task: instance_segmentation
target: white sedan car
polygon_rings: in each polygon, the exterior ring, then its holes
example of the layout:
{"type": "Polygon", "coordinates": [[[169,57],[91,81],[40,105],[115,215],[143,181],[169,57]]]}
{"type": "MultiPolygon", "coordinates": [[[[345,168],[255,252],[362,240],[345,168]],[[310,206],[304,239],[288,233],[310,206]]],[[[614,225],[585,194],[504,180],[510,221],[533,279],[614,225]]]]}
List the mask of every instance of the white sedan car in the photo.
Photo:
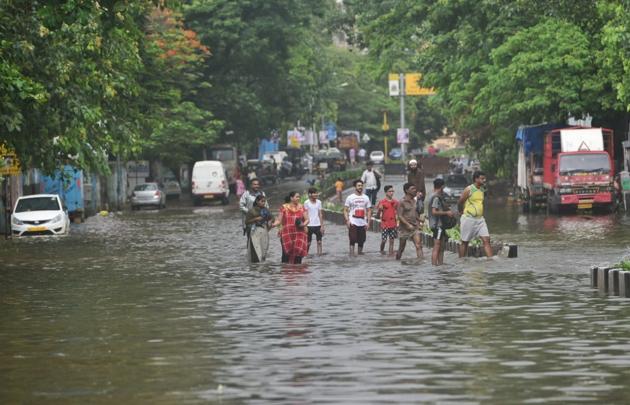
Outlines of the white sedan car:
{"type": "Polygon", "coordinates": [[[369,156],[370,160],[375,164],[382,164],[384,160],[385,156],[383,151],[372,151],[369,156]]]}
{"type": "Polygon", "coordinates": [[[19,197],[15,205],[11,218],[11,227],[13,236],[38,235],[64,235],[68,234],[70,225],[69,217],[60,197],[55,194],[39,194],[19,197]]]}

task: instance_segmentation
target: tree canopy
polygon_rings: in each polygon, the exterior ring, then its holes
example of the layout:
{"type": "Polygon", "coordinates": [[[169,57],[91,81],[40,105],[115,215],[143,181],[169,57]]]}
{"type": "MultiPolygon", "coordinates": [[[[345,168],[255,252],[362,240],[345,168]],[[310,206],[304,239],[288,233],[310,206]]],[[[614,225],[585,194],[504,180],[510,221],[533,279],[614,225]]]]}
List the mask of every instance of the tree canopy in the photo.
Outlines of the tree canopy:
{"type": "Polygon", "coordinates": [[[243,151],[254,151],[258,140],[276,129],[282,133],[298,125],[319,128],[322,122],[335,121],[339,129],[354,129],[381,142],[383,114],[387,112],[392,129],[398,124],[398,100],[387,95],[387,73],[422,72],[424,85],[437,88],[437,96],[407,98],[407,118],[414,142],[423,144],[446,131],[457,131],[480,156],[483,167],[501,175],[509,176],[514,157],[514,131],[519,124],[565,121],[568,116],[593,115],[595,124],[613,127],[619,136],[626,130],[630,108],[630,11],[628,2],[617,0],[394,0],[240,0],[167,0],[37,1],[6,0],[0,3],[0,143],[16,152],[25,167],[37,167],[50,171],[66,162],[95,171],[107,171],[107,160],[134,158],[157,159],[172,167],[199,159],[204,148],[219,140],[235,143],[243,151]],[[332,42],[345,35],[347,43],[332,42]]]}
{"type": "Polygon", "coordinates": [[[571,115],[579,117],[586,113],[594,116],[596,124],[615,127],[620,133],[627,128],[627,112],[630,108],[627,88],[629,77],[628,2],[608,0],[551,1],[433,0],[372,1],[347,1],[358,33],[357,41],[370,50],[369,54],[384,73],[404,60],[409,68],[425,73],[426,84],[438,88],[435,105],[447,119],[448,126],[469,140],[469,145],[480,153],[485,167],[506,176],[513,165],[514,131],[518,125],[545,122],[563,122],[571,115]]]}

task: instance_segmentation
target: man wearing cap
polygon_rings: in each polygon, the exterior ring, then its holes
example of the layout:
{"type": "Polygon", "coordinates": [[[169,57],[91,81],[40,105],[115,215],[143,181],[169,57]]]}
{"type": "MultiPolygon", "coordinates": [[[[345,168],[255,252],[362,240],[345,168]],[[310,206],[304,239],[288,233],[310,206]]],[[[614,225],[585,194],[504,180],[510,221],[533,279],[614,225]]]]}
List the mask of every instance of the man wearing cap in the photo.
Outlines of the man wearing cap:
{"type": "Polygon", "coordinates": [[[408,169],[407,182],[412,184],[416,187],[417,193],[418,210],[420,213],[423,206],[424,199],[426,195],[425,179],[423,171],[421,165],[419,165],[417,160],[413,159],[408,162],[408,169]]]}

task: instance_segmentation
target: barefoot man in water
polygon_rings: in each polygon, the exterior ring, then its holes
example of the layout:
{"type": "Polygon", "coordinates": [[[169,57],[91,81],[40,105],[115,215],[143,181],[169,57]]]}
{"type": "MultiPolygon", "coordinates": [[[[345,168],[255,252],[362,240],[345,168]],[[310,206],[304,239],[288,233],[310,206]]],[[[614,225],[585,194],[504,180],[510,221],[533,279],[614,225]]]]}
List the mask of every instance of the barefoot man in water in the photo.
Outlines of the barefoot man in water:
{"type": "Polygon", "coordinates": [[[352,257],[355,254],[354,245],[358,244],[358,254],[363,254],[363,246],[366,239],[366,232],[370,225],[371,221],[371,215],[372,207],[370,199],[363,193],[363,181],[356,179],[353,183],[355,191],[347,197],[344,207],[344,216],[345,222],[348,228],[349,238],[349,252],[352,257]]]}
{"type": "Polygon", "coordinates": [[[465,188],[458,202],[458,208],[461,213],[460,223],[461,243],[459,249],[459,257],[466,257],[469,242],[476,237],[480,237],[483,243],[485,253],[488,258],[493,257],[493,253],[490,243],[490,236],[483,213],[484,203],[484,194],[486,178],[485,173],[481,171],[477,171],[473,173],[473,183],[465,188]]]}
{"type": "Polygon", "coordinates": [[[413,240],[416,250],[417,258],[422,258],[423,256],[420,234],[420,230],[422,225],[416,206],[416,199],[417,191],[416,186],[411,183],[404,183],[403,188],[405,195],[398,205],[397,211],[397,215],[399,223],[399,248],[396,256],[396,260],[400,260],[405,249],[407,240],[413,240]]]}

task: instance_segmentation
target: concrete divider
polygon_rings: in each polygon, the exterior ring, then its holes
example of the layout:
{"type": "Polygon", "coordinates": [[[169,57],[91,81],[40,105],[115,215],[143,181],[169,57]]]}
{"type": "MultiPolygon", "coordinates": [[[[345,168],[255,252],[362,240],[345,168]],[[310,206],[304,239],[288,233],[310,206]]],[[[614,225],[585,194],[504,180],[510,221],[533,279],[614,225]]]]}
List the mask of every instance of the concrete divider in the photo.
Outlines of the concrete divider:
{"type": "Polygon", "coordinates": [[[598,288],[598,274],[599,268],[597,267],[591,267],[590,272],[590,280],[591,288],[598,288]]]}
{"type": "MultiPolygon", "coordinates": [[[[491,245],[494,255],[499,255],[511,258],[516,258],[518,250],[517,245],[506,243],[495,242],[491,245]]],[[[345,221],[343,213],[329,210],[324,210],[324,219],[339,225],[345,225],[345,221]]],[[[469,244],[467,257],[485,257],[483,246],[470,246],[469,244]]],[[[460,240],[448,240],[444,250],[457,254],[459,253],[460,240]]],[[[426,247],[432,248],[434,243],[433,235],[429,233],[423,232],[421,235],[422,244],[426,247]]],[[[371,223],[370,230],[371,231],[380,233],[380,219],[373,219],[371,223]]]]}
{"type": "Polygon", "coordinates": [[[619,274],[619,296],[622,297],[626,298],[630,298],[630,272],[628,271],[620,271],[619,274]]]}
{"type": "Polygon", "coordinates": [[[597,287],[599,291],[603,293],[607,293],[608,291],[608,274],[610,269],[608,268],[599,268],[597,274],[597,287]]]}
{"type": "Polygon", "coordinates": [[[608,294],[618,296],[619,294],[619,272],[621,272],[617,269],[612,269],[609,271],[608,278],[608,294]]]}
{"type": "Polygon", "coordinates": [[[599,293],[626,298],[630,298],[630,271],[593,266],[590,270],[590,282],[591,288],[597,289],[599,293]]]}

